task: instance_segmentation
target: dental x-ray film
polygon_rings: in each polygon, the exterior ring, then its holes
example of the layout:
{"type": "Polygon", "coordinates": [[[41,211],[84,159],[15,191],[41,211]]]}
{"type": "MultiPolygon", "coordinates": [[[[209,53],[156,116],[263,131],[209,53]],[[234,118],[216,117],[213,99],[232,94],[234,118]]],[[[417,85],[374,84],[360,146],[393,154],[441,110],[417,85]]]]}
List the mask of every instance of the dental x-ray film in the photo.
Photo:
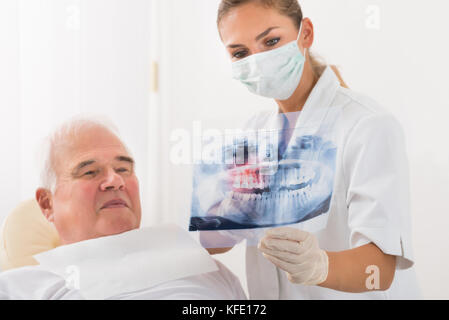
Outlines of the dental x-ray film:
{"type": "MultiPolygon", "coordinates": [[[[201,231],[208,236],[210,243],[202,243],[207,247],[221,247],[226,244],[217,241],[225,236],[232,238],[257,238],[261,229],[301,223],[328,214],[333,191],[337,147],[332,138],[333,117],[328,115],[316,128],[304,127],[269,129],[255,131],[239,132],[203,139],[202,159],[194,164],[192,206],[189,231],[201,231]],[[210,237],[211,231],[219,231],[220,237],[210,237]]],[[[288,117],[280,113],[279,117],[288,117]]]]}

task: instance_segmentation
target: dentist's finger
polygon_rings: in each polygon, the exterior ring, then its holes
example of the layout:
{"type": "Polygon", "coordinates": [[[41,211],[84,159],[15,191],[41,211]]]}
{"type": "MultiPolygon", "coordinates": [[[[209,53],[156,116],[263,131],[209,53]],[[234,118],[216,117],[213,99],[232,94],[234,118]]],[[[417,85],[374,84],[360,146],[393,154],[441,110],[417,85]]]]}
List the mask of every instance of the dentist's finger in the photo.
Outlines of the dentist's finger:
{"type": "Polygon", "coordinates": [[[263,256],[271,262],[276,266],[285,271],[289,273],[294,273],[296,269],[296,265],[282,260],[273,256],[263,253],[263,256]]]}
{"type": "Polygon", "coordinates": [[[287,252],[280,251],[269,249],[264,246],[262,246],[258,248],[262,253],[275,257],[285,262],[286,262],[294,264],[298,264],[302,262],[301,256],[287,252]]]}
{"type": "Polygon", "coordinates": [[[301,230],[289,227],[279,227],[281,228],[277,228],[271,229],[266,232],[266,236],[271,238],[284,239],[292,240],[300,242],[306,240],[310,235],[309,233],[301,230]]]}
{"type": "Polygon", "coordinates": [[[269,249],[288,252],[296,254],[300,254],[301,252],[301,247],[300,243],[296,241],[286,240],[282,240],[266,237],[265,237],[259,242],[264,246],[269,249]]]}

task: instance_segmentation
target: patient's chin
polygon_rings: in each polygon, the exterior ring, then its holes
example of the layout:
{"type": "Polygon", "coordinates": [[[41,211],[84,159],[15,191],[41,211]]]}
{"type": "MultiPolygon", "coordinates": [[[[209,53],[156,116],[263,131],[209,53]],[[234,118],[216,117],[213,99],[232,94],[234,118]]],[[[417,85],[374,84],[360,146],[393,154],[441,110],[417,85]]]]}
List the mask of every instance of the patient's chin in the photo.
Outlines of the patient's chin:
{"type": "Polygon", "coordinates": [[[105,236],[118,234],[133,230],[138,228],[139,226],[135,216],[129,212],[123,212],[119,213],[117,212],[111,215],[109,214],[101,215],[97,224],[97,229],[101,234],[105,236]]]}

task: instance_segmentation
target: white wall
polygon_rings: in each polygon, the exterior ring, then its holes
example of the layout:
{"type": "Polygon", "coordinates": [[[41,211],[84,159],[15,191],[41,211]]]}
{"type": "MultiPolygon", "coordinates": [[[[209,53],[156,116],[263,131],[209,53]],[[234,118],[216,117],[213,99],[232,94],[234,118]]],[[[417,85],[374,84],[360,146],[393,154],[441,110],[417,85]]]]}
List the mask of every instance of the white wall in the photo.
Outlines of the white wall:
{"type": "MultiPolygon", "coordinates": [[[[449,8],[447,1],[365,0],[301,0],[304,15],[311,18],[315,25],[316,39],[313,49],[329,62],[339,65],[346,81],[352,89],[365,93],[377,100],[395,114],[404,127],[411,166],[412,194],[413,236],[416,259],[416,269],[425,298],[449,298],[449,293],[445,289],[449,283],[449,239],[447,231],[449,226],[449,205],[446,200],[449,195],[449,150],[446,139],[449,135],[447,121],[449,114],[449,92],[445,73],[448,69],[449,46],[445,36],[449,27],[449,21],[444,17],[449,8]]],[[[263,108],[274,106],[270,101],[252,96],[241,86],[230,79],[230,66],[216,30],[215,23],[218,0],[164,0],[161,11],[162,26],[160,47],[162,76],[160,98],[163,116],[161,141],[164,146],[161,172],[164,177],[161,186],[163,220],[177,220],[187,226],[190,204],[191,180],[190,167],[170,164],[169,157],[170,136],[174,129],[183,128],[192,132],[192,121],[203,120],[203,127],[231,127],[263,108]]],[[[221,257],[245,281],[243,262],[243,248],[239,248],[221,257]]]]}
{"type": "Polygon", "coordinates": [[[18,72],[19,64],[18,12],[17,1],[13,0],[0,1],[0,107],[0,144],[1,148],[0,163],[0,222],[4,216],[8,212],[16,205],[20,197],[20,181],[17,177],[20,172],[19,160],[20,158],[19,137],[17,131],[19,127],[19,76],[18,72]]]}

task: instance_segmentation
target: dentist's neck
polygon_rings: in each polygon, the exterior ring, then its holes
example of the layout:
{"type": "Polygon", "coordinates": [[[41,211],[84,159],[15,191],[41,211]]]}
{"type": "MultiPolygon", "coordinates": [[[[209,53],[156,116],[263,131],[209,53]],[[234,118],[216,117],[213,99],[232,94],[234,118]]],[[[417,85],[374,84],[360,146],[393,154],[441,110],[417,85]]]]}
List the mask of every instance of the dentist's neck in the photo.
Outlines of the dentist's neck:
{"type": "Polygon", "coordinates": [[[278,103],[280,113],[285,113],[302,111],[307,100],[310,94],[318,81],[318,77],[313,70],[310,61],[308,52],[307,54],[307,60],[304,66],[303,74],[300,82],[298,86],[293,94],[289,99],[285,100],[276,100],[277,105],[278,103]]]}

